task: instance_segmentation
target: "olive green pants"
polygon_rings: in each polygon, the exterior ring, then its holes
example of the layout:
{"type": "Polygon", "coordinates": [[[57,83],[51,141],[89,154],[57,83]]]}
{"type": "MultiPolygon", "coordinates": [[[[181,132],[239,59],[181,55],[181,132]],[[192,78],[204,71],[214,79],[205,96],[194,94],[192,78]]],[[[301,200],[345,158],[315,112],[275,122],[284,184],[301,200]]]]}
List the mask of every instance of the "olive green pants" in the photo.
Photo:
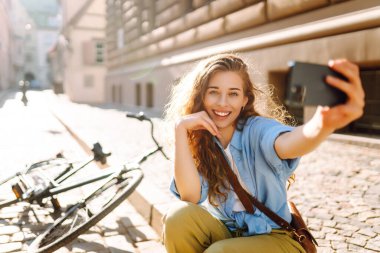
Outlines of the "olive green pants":
{"type": "Polygon", "coordinates": [[[233,238],[229,231],[222,222],[214,217],[205,209],[197,205],[187,202],[181,201],[170,208],[164,218],[164,226],[163,237],[165,246],[168,253],[199,253],[203,252],[210,253],[221,253],[226,252],[231,253],[235,252],[244,253],[305,253],[302,247],[295,241],[291,238],[288,232],[281,230],[274,230],[270,234],[245,237],[239,237],[233,238]]]}

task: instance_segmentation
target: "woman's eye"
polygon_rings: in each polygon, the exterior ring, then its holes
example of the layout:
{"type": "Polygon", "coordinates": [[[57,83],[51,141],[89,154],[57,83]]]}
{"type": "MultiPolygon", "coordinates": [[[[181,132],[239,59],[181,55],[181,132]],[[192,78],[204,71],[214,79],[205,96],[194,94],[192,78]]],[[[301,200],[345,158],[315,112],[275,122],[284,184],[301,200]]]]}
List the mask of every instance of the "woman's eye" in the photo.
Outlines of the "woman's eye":
{"type": "Polygon", "coordinates": [[[236,96],[240,95],[236,92],[232,92],[231,94],[230,92],[230,96],[236,96]]]}
{"type": "Polygon", "coordinates": [[[211,90],[210,89],[209,94],[214,95],[214,94],[218,94],[219,93],[215,90],[211,90]]]}

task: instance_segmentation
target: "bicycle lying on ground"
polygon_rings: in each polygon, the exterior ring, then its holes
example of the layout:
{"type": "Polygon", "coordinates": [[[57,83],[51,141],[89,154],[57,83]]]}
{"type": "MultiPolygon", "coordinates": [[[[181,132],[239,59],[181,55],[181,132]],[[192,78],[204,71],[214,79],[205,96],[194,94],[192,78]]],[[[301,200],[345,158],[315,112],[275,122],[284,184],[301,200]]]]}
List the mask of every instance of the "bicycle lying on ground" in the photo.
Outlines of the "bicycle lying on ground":
{"type": "Polygon", "coordinates": [[[105,169],[88,179],[69,182],[67,180],[86,166],[93,161],[99,161],[105,163],[107,158],[111,153],[105,154],[99,144],[95,144],[93,149],[94,155],[90,160],[81,165],[77,166],[63,158],[56,158],[36,163],[32,165],[25,170],[14,175],[4,180],[0,181],[0,187],[10,187],[16,196],[9,200],[0,200],[0,208],[8,206],[21,201],[32,203],[37,203],[41,206],[46,206],[50,201],[56,213],[58,211],[62,212],[62,216],[58,219],[35,239],[29,247],[28,252],[40,253],[41,252],[51,252],[67,244],[88,230],[124,201],[135,189],[141,181],[143,177],[143,173],[140,166],[147,158],[160,151],[167,160],[168,158],[161,147],[154,137],[154,125],[150,118],[146,117],[142,112],[138,114],[127,114],[127,117],[150,122],[151,129],[150,133],[156,147],[139,157],[133,162],[127,163],[118,167],[113,167],[105,169]],[[96,182],[100,184],[90,191],[80,200],[70,204],[66,207],[62,208],[59,201],[59,194],[65,192],[84,186],[91,185],[96,182]]]}

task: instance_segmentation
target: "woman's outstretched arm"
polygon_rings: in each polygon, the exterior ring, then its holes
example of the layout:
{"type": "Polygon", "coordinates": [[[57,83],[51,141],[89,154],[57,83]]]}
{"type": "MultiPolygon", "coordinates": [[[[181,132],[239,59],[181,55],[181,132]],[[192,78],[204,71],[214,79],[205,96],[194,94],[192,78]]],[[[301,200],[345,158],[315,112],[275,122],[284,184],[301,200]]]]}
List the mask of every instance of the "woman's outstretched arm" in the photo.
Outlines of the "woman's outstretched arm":
{"type": "Polygon", "coordinates": [[[329,66],[334,70],[344,75],[348,79],[346,81],[330,76],[326,77],[326,82],[347,94],[347,100],[345,104],[338,105],[330,108],[319,106],[315,114],[308,122],[301,126],[297,127],[292,131],[283,134],[278,137],[275,142],[275,149],[279,157],[283,159],[287,159],[299,157],[312,151],[332,133],[336,130],[345,126],[362,116],[364,107],[364,93],[360,79],[358,66],[344,59],[340,59],[338,60],[330,61],[329,66]]]}

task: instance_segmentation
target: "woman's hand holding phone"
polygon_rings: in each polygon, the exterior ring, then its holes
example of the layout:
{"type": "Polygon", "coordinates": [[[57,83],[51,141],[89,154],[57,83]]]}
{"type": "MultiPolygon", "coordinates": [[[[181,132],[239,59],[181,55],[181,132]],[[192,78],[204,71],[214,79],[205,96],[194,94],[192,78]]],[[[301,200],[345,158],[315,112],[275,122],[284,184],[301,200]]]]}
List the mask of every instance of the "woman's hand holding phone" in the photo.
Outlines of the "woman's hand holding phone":
{"type": "Polygon", "coordinates": [[[348,80],[344,80],[331,76],[326,76],[326,82],[330,85],[344,92],[347,96],[346,102],[332,107],[324,106],[320,106],[317,111],[321,118],[321,123],[324,128],[336,130],[337,129],[342,128],[363,115],[364,107],[365,104],[364,99],[365,96],[361,81],[359,74],[359,67],[355,64],[345,59],[329,60],[329,67],[333,70],[343,75],[348,80]]]}

